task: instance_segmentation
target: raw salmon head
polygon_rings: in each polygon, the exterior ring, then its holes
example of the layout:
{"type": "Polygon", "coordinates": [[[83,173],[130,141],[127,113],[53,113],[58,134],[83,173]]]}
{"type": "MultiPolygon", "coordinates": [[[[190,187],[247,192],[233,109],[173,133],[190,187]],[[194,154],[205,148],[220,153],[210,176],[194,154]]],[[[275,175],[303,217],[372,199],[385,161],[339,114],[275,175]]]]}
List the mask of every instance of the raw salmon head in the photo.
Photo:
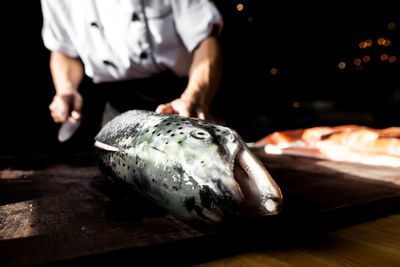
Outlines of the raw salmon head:
{"type": "Polygon", "coordinates": [[[148,111],[133,110],[119,115],[107,124],[103,128],[96,137],[95,149],[98,156],[100,169],[110,178],[123,180],[133,185],[136,191],[168,210],[179,218],[188,220],[195,219],[210,222],[220,222],[240,215],[268,215],[278,213],[282,200],[282,196],[279,188],[262,164],[249,150],[247,146],[235,131],[225,127],[204,121],[190,119],[174,115],[160,114],[148,111]]]}

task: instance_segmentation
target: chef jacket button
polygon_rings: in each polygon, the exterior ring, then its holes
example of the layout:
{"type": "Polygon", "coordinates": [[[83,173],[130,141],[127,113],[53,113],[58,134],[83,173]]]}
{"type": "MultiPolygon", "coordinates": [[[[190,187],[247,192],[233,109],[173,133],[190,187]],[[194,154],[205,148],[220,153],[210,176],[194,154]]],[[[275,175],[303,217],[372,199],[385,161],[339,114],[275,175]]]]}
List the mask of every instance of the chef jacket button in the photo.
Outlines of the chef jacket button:
{"type": "Polygon", "coordinates": [[[140,20],[139,15],[135,12],[133,12],[132,17],[132,21],[139,21],[140,20]]]}
{"type": "Polygon", "coordinates": [[[90,26],[94,28],[99,28],[99,26],[97,22],[91,22],[90,26]]]}
{"type": "Polygon", "coordinates": [[[143,59],[147,59],[148,55],[145,51],[142,51],[139,56],[141,60],[142,59],[143,61],[143,59]]]}
{"type": "Polygon", "coordinates": [[[117,69],[117,66],[112,62],[108,60],[103,60],[103,64],[107,66],[109,66],[113,68],[117,69]]]}

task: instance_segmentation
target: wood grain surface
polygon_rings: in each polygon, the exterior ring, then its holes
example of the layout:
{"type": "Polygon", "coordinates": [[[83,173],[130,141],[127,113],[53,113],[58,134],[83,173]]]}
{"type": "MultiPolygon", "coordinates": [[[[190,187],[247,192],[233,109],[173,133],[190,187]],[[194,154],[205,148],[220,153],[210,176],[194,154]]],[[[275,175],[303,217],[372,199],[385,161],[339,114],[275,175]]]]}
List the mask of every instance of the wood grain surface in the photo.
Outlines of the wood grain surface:
{"type": "Polygon", "coordinates": [[[199,267],[216,267],[220,266],[231,267],[244,266],[248,267],[257,266],[360,266],[400,266],[400,214],[398,214],[329,232],[323,233],[317,235],[289,239],[281,242],[272,247],[265,248],[260,247],[255,250],[197,265],[199,267]]]}
{"type": "MultiPolygon", "coordinates": [[[[78,164],[76,159],[73,163],[53,164],[38,164],[38,168],[31,164],[20,164],[4,168],[0,173],[0,266],[18,266],[42,264],[70,265],[77,263],[99,263],[122,264],[126,262],[167,263],[178,265],[189,265],[228,257],[228,261],[237,261],[232,256],[252,251],[273,251],[271,260],[278,263],[291,264],[296,260],[285,261],[280,258],[290,257],[285,254],[286,244],[298,244],[301,248],[293,247],[293,257],[302,260],[301,256],[314,258],[312,250],[318,251],[313,242],[308,248],[307,239],[328,238],[341,228],[400,212],[400,169],[368,166],[285,156],[269,156],[255,151],[280,186],[284,196],[284,205],[280,215],[262,218],[237,220],[220,227],[212,227],[179,221],[154,205],[134,194],[131,188],[124,184],[112,183],[102,176],[92,161],[87,164],[78,164]],[[302,251],[303,242],[307,249],[302,251]],[[278,251],[283,245],[284,251],[278,251]]],[[[338,244],[338,250],[344,250],[340,246],[360,245],[349,233],[338,244]]],[[[264,253],[244,255],[254,255],[253,262],[264,261],[264,253]]],[[[336,258],[328,253],[329,263],[335,263],[336,258]]]]}

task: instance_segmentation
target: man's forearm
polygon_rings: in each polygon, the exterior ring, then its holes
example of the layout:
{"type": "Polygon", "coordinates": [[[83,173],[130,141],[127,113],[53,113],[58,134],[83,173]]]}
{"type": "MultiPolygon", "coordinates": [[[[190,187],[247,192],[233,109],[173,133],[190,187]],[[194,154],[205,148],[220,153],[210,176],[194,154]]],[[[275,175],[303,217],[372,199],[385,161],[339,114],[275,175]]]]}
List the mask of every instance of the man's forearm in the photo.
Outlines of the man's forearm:
{"type": "Polygon", "coordinates": [[[194,52],[192,63],[189,70],[189,80],[187,88],[182,95],[183,100],[184,99],[199,101],[199,104],[210,105],[219,87],[222,73],[222,57],[219,43],[216,37],[210,36],[201,42],[194,52]]]}
{"type": "Polygon", "coordinates": [[[53,120],[60,123],[65,122],[70,113],[74,119],[80,120],[81,116],[81,111],[83,100],[78,91],[79,85],[83,78],[83,64],[77,59],[72,58],[58,52],[52,52],[50,58],[50,67],[54,85],[56,90],[56,93],[49,107],[53,120]]]}
{"type": "Polygon", "coordinates": [[[72,92],[77,90],[79,85],[83,78],[83,66],[79,59],[69,57],[59,52],[52,52],[50,58],[50,67],[54,85],[56,90],[56,94],[68,94],[72,92]]]}

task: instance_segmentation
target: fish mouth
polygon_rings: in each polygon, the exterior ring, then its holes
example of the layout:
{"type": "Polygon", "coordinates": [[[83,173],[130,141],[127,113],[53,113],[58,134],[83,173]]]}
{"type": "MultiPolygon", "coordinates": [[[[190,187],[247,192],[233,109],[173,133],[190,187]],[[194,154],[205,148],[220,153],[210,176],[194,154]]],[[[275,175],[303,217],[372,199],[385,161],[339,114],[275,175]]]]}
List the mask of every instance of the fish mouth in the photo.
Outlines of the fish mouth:
{"type": "Polygon", "coordinates": [[[282,202],[282,195],[280,189],[263,165],[252,152],[249,151],[248,147],[243,143],[236,153],[233,164],[233,176],[244,198],[243,213],[249,216],[270,215],[279,213],[282,202]]]}

